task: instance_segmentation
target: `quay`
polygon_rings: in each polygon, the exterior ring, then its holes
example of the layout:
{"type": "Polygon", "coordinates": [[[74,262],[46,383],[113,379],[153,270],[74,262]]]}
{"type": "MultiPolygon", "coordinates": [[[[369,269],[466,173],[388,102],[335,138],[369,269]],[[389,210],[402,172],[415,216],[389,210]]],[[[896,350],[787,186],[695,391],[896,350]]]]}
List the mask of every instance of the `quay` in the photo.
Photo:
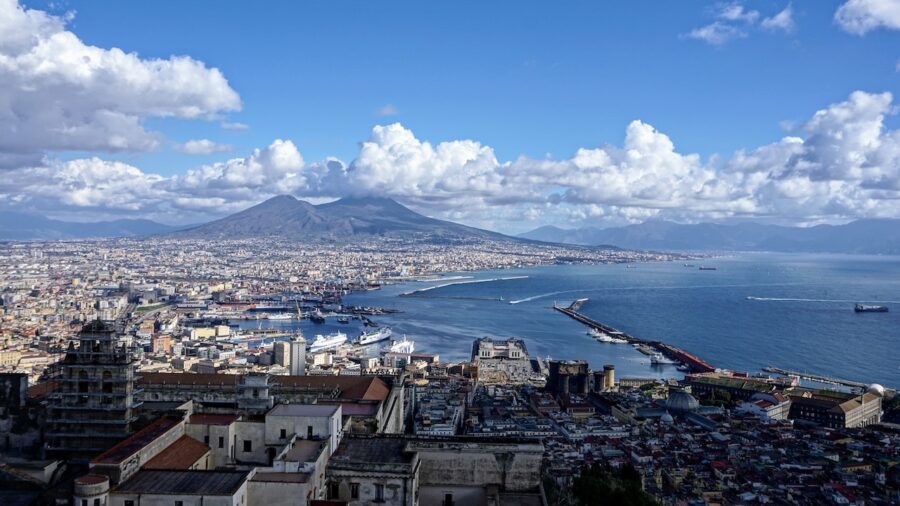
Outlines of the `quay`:
{"type": "Polygon", "coordinates": [[[772,366],[768,366],[761,369],[765,372],[777,374],[789,377],[795,377],[799,379],[819,382],[828,384],[839,385],[864,390],[869,386],[865,383],[849,380],[824,375],[788,370],[772,366]]]}
{"type": "Polygon", "coordinates": [[[625,340],[630,344],[636,344],[653,349],[672,359],[683,363],[694,373],[715,372],[715,367],[703,360],[677,347],[658,341],[649,341],[635,337],[586,316],[577,311],[588,299],[579,299],[567,308],[554,304],[554,309],[594,329],[625,340]]]}

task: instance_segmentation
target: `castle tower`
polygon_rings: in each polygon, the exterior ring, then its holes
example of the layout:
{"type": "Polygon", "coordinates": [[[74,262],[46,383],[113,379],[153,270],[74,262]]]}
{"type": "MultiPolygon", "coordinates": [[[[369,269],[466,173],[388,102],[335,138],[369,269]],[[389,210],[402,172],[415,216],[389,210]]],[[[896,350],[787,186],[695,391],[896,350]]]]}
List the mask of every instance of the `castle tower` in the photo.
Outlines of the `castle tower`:
{"type": "Polygon", "coordinates": [[[138,356],[129,339],[119,336],[111,323],[95,319],[82,328],[76,341],[71,342],[63,360],[55,368],[54,380],[59,383],[56,391],[50,395],[47,412],[46,450],[49,456],[79,458],[87,458],[106,450],[130,434],[139,402],[135,400],[138,356]]]}

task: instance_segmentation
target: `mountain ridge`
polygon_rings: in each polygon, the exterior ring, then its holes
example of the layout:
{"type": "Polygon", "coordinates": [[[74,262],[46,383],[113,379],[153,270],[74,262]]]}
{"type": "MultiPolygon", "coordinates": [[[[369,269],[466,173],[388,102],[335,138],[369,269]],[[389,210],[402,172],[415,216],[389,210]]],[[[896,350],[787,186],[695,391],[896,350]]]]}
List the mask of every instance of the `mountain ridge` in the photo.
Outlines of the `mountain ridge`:
{"type": "Polygon", "coordinates": [[[315,205],[288,195],[279,195],[249,208],[211,222],[173,232],[167,235],[194,238],[216,238],[283,237],[298,240],[324,240],[339,241],[354,237],[406,237],[431,242],[454,242],[479,239],[490,239],[506,241],[524,241],[528,240],[424,216],[409,209],[392,199],[383,197],[347,197],[331,202],[315,205]]]}
{"type": "Polygon", "coordinates": [[[589,226],[572,229],[564,229],[553,226],[543,226],[522,234],[517,237],[577,245],[611,244],[623,248],[654,250],[735,251],[757,251],[823,253],[900,254],[900,220],[886,219],[861,219],[842,225],[819,225],[811,227],[793,227],[754,223],[720,224],[713,223],[683,224],[660,220],[652,220],[639,224],[608,228],[589,226]]]}
{"type": "Polygon", "coordinates": [[[151,220],[141,219],[123,219],[94,222],[73,222],[51,219],[37,214],[5,210],[0,213],[0,240],[57,240],[139,236],[170,232],[178,229],[179,227],[162,224],[151,220]]]}

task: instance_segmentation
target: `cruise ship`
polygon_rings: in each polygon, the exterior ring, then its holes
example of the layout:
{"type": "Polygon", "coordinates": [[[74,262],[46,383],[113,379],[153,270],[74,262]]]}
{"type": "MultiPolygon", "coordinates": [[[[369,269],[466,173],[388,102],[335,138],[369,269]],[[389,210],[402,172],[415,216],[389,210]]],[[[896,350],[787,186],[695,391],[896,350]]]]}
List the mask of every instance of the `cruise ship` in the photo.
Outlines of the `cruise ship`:
{"type": "Polygon", "coordinates": [[[356,344],[364,346],[376,343],[389,339],[392,335],[392,331],[390,327],[382,327],[378,329],[370,332],[362,332],[356,342],[356,344]]]}
{"type": "Polygon", "coordinates": [[[409,354],[414,352],[414,342],[407,339],[405,334],[401,340],[397,341],[393,341],[389,348],[389,352],[396,353],[405,353],[409,354]]]}
{"type": "Polygon", "coordinates": [[[316,336],[315,340],[310,344],[309,351],[313,353],[330,349],[335,348],[343,344],[347,341],[347,335],[342,332],[336,332],[338,333],[325,336],[320,334],[316,336]]]}

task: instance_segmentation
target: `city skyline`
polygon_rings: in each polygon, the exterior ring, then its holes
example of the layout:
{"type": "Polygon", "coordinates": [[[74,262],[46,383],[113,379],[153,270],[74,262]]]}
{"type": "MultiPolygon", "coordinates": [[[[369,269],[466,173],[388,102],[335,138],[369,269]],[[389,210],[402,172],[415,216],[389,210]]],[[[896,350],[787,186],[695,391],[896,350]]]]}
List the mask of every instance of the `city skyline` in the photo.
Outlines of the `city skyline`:
{"type": "Polygon", "coordinates": [[[247,37],[229,37],[245,15],[234,7],[203,14],[201,6],[188,6],[176,17],[174,4],[150,6],[3,1],[1,50],[6,133],[0,141],[0,209],[30,211],[60,219],[87,221],[128,217],[180,224],[207,222],[284,193],[318,204],[352,194],[389,196],[426,215],[512,234],[543,226],[612,226],[658,218],[684,222],[754,221],[798,225],[900,217],[900,161],[896,111],[899,54],[890,54],[900,27],[900,13],[892,1],[687,3],[674,7],[655,4],[638,21],[628,8],[578,3],[552,17],[540,10],[493,4],[480,16],[468,9],[369,6],[348,14],[345,9],[281,4],[262,16],[273,24],[249,23],[247,37]],[[161,25],[169,27],[172,37],[157,37],[161,25]]]}

